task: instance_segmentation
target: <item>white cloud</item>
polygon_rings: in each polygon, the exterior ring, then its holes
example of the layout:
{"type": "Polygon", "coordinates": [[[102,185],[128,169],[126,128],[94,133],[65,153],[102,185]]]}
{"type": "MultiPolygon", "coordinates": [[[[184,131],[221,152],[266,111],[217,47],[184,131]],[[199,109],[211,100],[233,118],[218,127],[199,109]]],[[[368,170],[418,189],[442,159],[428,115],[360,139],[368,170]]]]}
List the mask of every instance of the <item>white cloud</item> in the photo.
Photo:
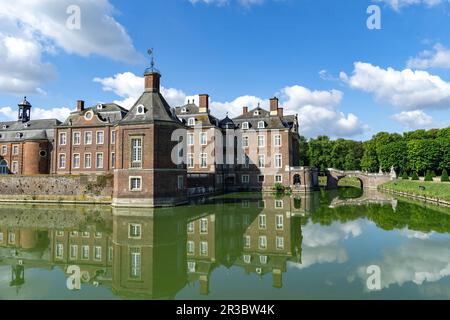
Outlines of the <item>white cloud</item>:
{"type": "Polygon", "coordinates": [[[441,44],[436,44],[433,48],[433,50],[427,50],[423,51],[416,57],[409,59],[407,64],[409,68],[419,69],[440,68],[450,68],[450,50],[445,47],[441,44]]]}
{"type": "MultiPolygon", "coordinates": [[[[68,117],[73,110],[65,107],[59,108],[45,109],[37,107],[32,107],[31,112],[31,119],[35,120],[42,119],[57,119],[63,121],[68,117]]],[[[17,110],[10,107],[0,107],[0,116],[8,120],[16,120],[18,115],[17,110]]]]}
{"type": "Polygon", "coordinates": [[[390,68],[384,69],[369,63],[355,62],[353,74],[349,76],[345,73],[341,71],[340,78],[352,88],[357,89],[374,94],[376,99],[381,102],[386,102],[401,109],[409,110],[450,108],[450,83],[446,82],[439,77],[431,74],[425,71],[415,71],[408,69],[400,71],[390,68]]]}
{"type": "Polygon", "coordinates": [[[406,111],[396,114],[391,117],[394,120],[398,122],[403,126],[409,129],[416,129],[430,127],[433,123],[433,118],[421,110],[415,110],[413,111],[406,111]]]}
{"type": "Polygon", "coordinates": [[[424,5],[429,8],[440,4],[444,1],[440,0],[372,0],[375,2],[381,2],[385,3],[389,6],[396,11],[399,11],[401,8],[406,7],[413,5],[424,5]]]}
{"type": "Polygon", "coordinates": [[[0,92],[16,94],[44,93],[40,87],[43,82],[54,79],[56,74],[55,69],[50,63],[45,61],[45,55],[56,55],[60,49],[67,53],[87,57],[95,54],[112,59],[128,62],[139,62],[143,58],[135,50],[130,38],[123,27],[114,18],[114,7],[106,0],[43,0],[39,1],[19,0],[14,1],[0,0],[0,92]],[[69,17],[66,9],[71,5],[78,5],[81,10],[81,30],[74,30],[66,27],[66,22],[69,17]]]}

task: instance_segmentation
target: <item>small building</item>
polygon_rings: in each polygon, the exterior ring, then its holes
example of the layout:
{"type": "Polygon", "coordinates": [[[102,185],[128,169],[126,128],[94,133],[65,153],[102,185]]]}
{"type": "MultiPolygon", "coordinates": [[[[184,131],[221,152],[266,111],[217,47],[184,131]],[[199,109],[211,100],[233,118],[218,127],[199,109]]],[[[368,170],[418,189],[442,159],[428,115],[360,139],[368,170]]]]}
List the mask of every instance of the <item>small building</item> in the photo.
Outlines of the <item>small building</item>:
{"type": "Polygon", "coordinates": [[[31,120],[31,110],[32,106],[25,97],[23,101],[18,106],[18,121],[0,122],[0,174],[34,175],[41,174],[50,174],[51,158],[53,151],[53,144],[55,129],[60,123],[57,119],[31,120]]]}

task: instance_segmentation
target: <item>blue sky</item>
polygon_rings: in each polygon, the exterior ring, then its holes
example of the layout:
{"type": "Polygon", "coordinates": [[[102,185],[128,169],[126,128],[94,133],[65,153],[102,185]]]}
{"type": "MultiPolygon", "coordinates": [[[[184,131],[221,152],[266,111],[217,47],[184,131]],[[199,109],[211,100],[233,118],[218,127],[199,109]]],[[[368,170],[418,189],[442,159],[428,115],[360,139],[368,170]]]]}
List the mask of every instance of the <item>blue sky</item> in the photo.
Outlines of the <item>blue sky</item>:
{"type": "Polygon", "coordinates": [[[320,134],[357,139],[367,139],[378,131],[401,132],[418,128],[450,126],[450,4],[448,0],[208,0],[130,0],[68,0],[14,1],[0,0],[0,120],[14,119],[17,102],[26,94],[34,107],[33,117],[63,117],[75,107],[76,99],[84,99],[89,104],[116,101],[129,108],[142,90],[142,72],[148,64],[147,48],[154,46],[157,66],[163,76],[163,93],[174,107],[200,93],[210,93],[213,112],[219,116],[239,114],[243,106],[267,105],[267,99],[277,94],[287,113],[299,113],[303,133],[309,137],[320,134]],[[366,23],[369,16],[366,11],[369,5],[378,5],[381,10],[381,30],[368,30],[366,23]],[[67,7],[74,4],[80,7],[80,30],[67,29],[67,7]]]}

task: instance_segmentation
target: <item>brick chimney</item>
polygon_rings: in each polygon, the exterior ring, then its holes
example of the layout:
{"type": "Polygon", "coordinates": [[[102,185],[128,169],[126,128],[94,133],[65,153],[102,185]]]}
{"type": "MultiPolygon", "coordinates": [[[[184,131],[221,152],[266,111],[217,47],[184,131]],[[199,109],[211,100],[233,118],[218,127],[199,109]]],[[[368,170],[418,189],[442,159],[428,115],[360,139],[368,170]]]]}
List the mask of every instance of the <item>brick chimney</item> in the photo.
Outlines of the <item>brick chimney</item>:
{"type": "Polygon", "coordinates": [[[78,100],[77,103],[77,111],[79,112],[84,111],[85,107],[85,102],[82,100],[78,100]]]}
{"type": "Polygon", "coordinates": [[[159,93],[160,91],[160,81],[161,75],[157,72],[147,72],[144,74],[145,86],[145,91],[148,92],[159,93]]]}
{"type": "Polygon", "coordinates": [[[279,103],[279,102],[278,98],[275,97],[270,99],[270,115],[272,116],[276,116],[278,115],[279,103]]]}
{"type": "Polygon", "coordinates": [[[199,97],[199,112],[202,113],[208,113],[209,107],[209,95],[207,94],[200,94],[199,97]]]}
{"type": "Polygon", "coordinates": [[[248,112],[249,111],[247,106],[244,106],[243,109],[243,115],[246,115],[248,112]]]}
{"type": "Polygon", "coordinates": [[[284,109],[282,108],[278,108],[278,115],[280,118],[284,117],[284,109]]]}

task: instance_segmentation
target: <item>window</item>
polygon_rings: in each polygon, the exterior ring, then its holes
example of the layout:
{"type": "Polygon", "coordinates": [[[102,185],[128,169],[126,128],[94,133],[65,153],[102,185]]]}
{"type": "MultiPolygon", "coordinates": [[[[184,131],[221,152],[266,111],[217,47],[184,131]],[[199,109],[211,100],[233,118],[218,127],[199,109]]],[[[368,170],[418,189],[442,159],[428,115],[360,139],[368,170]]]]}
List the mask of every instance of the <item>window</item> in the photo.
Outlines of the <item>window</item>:
{"type": "Polygon", "coordinates": [[[94,260],[100,261],[102,258],[102,247],[98,246],[95,246],[94,249],[94,260]]]}
{"type": "Polygon", "coordinates": [[[141,276],[141,249],[139,248],[130,248],[130,277],[135,279],[139,279],[141,276]]]}
{"type": "Polygon", "coordinates": [[[187,137],[187,143],[189,146],[193,146],[194,144],[194,134],[188,134],[187,137]]]}
{"type": "Polygon", "coordinates": [[[0,174],[8,174],[9,170],[8,172],[8,164],[6,160],[0,160],[0,174]]]}
{"type": "Polygon", "coordinates": [[[246,213],[243,217],[243,225],[245,226],[249,226],[250,224],[250,216],[247,214],[246,213]]]}
{"type": "Polygon", "coordinates": [[[249,264],[251,263],[251,256],[249,255],[244,255],[243,257],[244,263],[249,264]]]}
{"type": "Polygon", "coordinates": [[[249,147],[249,138],[248,136],[244,136],[242,139],[242,146],[245,148],[249,147]]]}
{"type": "Polygon", "coordinates": [[[275,178],[275,182],[278,183],[282,183],[283,181],[283,176],[281,175],[276,175],[275,178]]]}
{"type": "Polygon", "coordinates": [[[200,255],[205,256],[209,255],[208,254],[208,243],[204,241],[203,240],[200,244],[200,255]]]}
{"type": "Polygon", "coordinates": [[[97,153],[96,156],[96,168],[101,169],[104,167],[104,157],[103,153],[97,153]]]}
{"type": "Polygon", "coordinates": [[[264,129],[265,127],[265,122],[263,121],[259,121],[258,124],[258,129],[264,129]]]}
{"type": "Polygon", "coordinates": [[[188,271],[191,273],[195,273],[196,269],[196,263],[192,261],[188,261],[188,271]]]}
{"type": "Polygon", "coordinates": [[[71,231],[70,233],[70,237],[78,237],[78,231],[71,231]]]}
{"type": "Polygon", "coordinates": [[[248,130],[249,128],[249,123],[248,122],[244,122],[243,124],[242,122],[242,129],[244,130],[248,130]]]}
{"type": "Polygon", "coordinates": [[[90,169],[92,166],[92,155],[90,153],[86,153],[84,157],[84,168],[86,169],[90,169]]]}
{"type": "Polygon", "coordinates": [[[195,225],[194,222],[190,222],[189,224],[188,222],[187,228],[187,232],[190,233],[194,233],[195,229],[195,225]]]}
{"type": "Polygon", "coordinates": [[[251,246],[251,237],[249,235],[245,235],[244,238],[244,247],[246,248],[250,248],[251,246]]]}
{"type": "Polygon", "coordinates": [[[188,125],[190,126],[194,126],[196,121],[195,118],[189,118],[188,121],[188,125]]]}
{"type": "Polygon", "coordinates": [[[73,157],[73,169],[79,169],[80,167],[80,154],[74,154],[73,157]]]}
{"type": "Polygon", "coordinates": [[[115,168],[116,164],[116,159],[115,152],[112,152],[111,155],[111,168],[115,168]]]}
{"type": "Polygon", "coordinates": [[[284,248],[284,237],[276,237],[276,248],[279,250],[283,250],[284,248]]]}
{"type": "Polygon", "coordinates": [[[18,155],[19,153],[19,146],[18,145],[14,145],[13,148],[13,153],[12,151],[13,155],[18,155]]]}
{"type": "Polygon", "coordinates": [[[282,168],[282,155],[278,154],[276,155],[275,156],[275,167],[278,168],[282,168]]]}
{"type": "Polygon", "coordinates": [[[132,168],[138,168],[142,167],[142,139],[140,138],[134,138],[131,140],[132,152],[131,156],[132,158],[132,168]]]}
{"type": "Polygon", "coordinates": [[[130,191],[142,191],[142,178],[140,177],[130,177],[130,191]]]}
{"type": "Polygon", "coordinates": [[[242,175],[241,180],[243,184],[248,184],[250,181],[250,176],[248,175],[242,175]]]}
{"type": "Polygon", "coordinates": [[[255,110],[254,112],[254,116],[259,116],[260,115],[260,111],[259,110],[255,110]]]}
{"type": "Polygon", "coordinates": [[[178,179],[177,184],[178,190],[183,190],[184,188],[184,177],[182,176],[178,176],[178,179]]]}
{"type": "Polygon", "coordinates": [[[84,117],[87,121],[88,121],[92,120],[94,115],[92,111],[90,111],[86,113],[84,117]]]}
{"type": "Polygon", "coordinates": [[[264,183],[265,181],[265,176],[263,175],[259,175],[258,178],[258,183],[264,183]]]}
{"type": "Polygon", "coordinates": [[[267,256],[260,256],[260,263],[263,264],[267,264],[267,260],[268,260],[267,256]]]}
{"type": "Polygon", "coordinates": [[[95,232],[94,235],[94,237],[99,239],[102,238],[102,232],[95,232]]]}
{"type": "Polygon", "coordinates": [[[0,242],[2,243],[4,240],[4,236],[2,232],[0,232],[0,242]]]}
{"type": "Polygon", "coordinates": [[[64,154],[59,154],[59,158],[58,165],[60,169],[65,169],[66,167],[66,155],[64,154]]]}
{"type": "Polygon", "coordinates": [[[281,147],[282,143],[282,140],[281,135],[276,135],[274,139],[274,143],[275,147],[281,147]]]}
{"type": "Polygon", "coordinates": [[[208,233],[208,219],[204,218],[203,217],[200,221],[200,231],[203,235],[204,234],[208,233]]]}
{"type": "Polygon", "coordinates": [[[81,133],[79,132],[74,132],[73,135],[73,145],[80,145],[81,143],[81,133]]]}
{"type": "Polygon", "coordinates": [[[267,248],[267,237],[265,236],[260,236],[259,239],[259,249],[263,249],[263,250],[267,248]]]}
{"type": "Polygon", "coordinates": [[[85,231],[83,232],[82,233],[82,237],[86,238],[90,238],[90,232],[85,231]]]}
{"type": "Polygon", "coordinates": [[[188,241],[187,244],[187,253],[190,255],[194,255],[195,253],[195,243],[192,241],[188,241]]]}
{"type": "Polygon", "coordinates": [[[47,151],[45,150],[41,150],[39,153],[40,157],[44,158],[47,157],[47,151]]]}
{"type": "Polygon", "coordinates": [[[187,111],[187,110],[184,106],[181,110],[182,113],[186,113],[187,111]]]}
{"type": "Polygon", "coordinates": [[[93,140],[92,139],[92,132],[88,131],[90,132],[85,132],[84,135],[84,144],[87,145],[91,145],[93,140]]]}
{"type": "Polygon", "coordinates": [[[187,160],[188,168],[194,168],[194,155],[192,154],[188,154],[187,156],[187,160]]]}
{"type": "Polygon", "coordinates": [[[262,214],[258,216],[258,219],[259,229],[263,230],[266,229],[267,225],[267,216],[263,214],[262,214]]]}
{"type": "Polygon", "coordinates": [[[115,144],[116,142],[117,133],[116,131],[112,131],[111,134],[111,144],[115,144]]]}
{"type": "Polygon", "coordinates": [[[141,231],[142,227],[141,224],[129,224],[129,238],[134,239],[140,239],[141,237],[141,231]]]}
{"type": "Polygon", "coordinates": [[[61,259],[63,258],[63,244],[57,244],[56,247],[56,258],[61,259]]]}
{"type": "Polygon", "coordinates": [[[200,156],[200,162],[201,168],[206,168],[207,166],[207,154],[203,153],[200,156]]]}
{"type": "Polygon", "coordinates": [[[66,145],[67,143],[67,133],[63,132],[59,134],[59,145],[66,145]]]}
{"type": "Polygon", "coordinates": [[[1,149],[1,155],[5,156],[6,154],[7,156],[7,146],[2,146],[1,149]]]}
{"type": "Polygon", "coordinates": [[[60,230],[56,231],[56,236],[59,237],[63,237],[64,235],[64,231],[60,230]]]}
{"type": "Polygon", "coordinates": [[[204,146],[207,145],[207,133],[202,133],[204,132],[200,133],[200,145],[204,146]]]}
{"type": "Polygon", "coordinates": [[[71,245],[70,248],[70,259],[74,260],[78,258],[78,245],[71,245]]]}
{"type": "Polygon", "coordinates": [[[258,208],[266,208],[266,204],[265,200],[260,200],[258,203],[258,208]]]}
{"type": "Polygon", "coordinates": [[[261,135],[257,137],[258,141],[258,147],[265,147],[265,136],[261,136],[261,135]]]}
{"type": "Polygon", "coordinates": [[[19,139],[23,138],[23,133],[16,133],[16,139],[19,139]]]}
{"type": "Polygon", "coordinates": [[[276,200],[275,203],[275,208],[278,209],[282,209],[284,205],[284,204],[283,200],[276,200]]]}
{"type": "Polygon", "coordinates": [[[244,155],[243,158],[243,168],[247,168],[248,170],[250,163],[250,157],[249,159],[248,155],[244,155]]]}
{"type": "Polygon", "coordinates": [[[18,168],[19,166],[17,161],[13,161],[12,164],[12,166],[11,170],[13,174],[17,174],[19,170],[18,168]]]}
{"type": "Polygon", "coordinates": [[[103,145],[104,143],[104,131],[97,131],[96,136],[96,143],[99,145],[103,145]]]}
{"type": "Polygon", "coordinates": [[[260,168],[264,168],[265,166],[265,156],[263,155],[259,155],[258,158],[258,167],[260,168]]]}
{"type": "Polygon", "coordinates": [[[137,115],[141,115],[145,114],[145,107],[143,105],[139,105],[136,110],[137,115]]]}
{"type": "Polygon", "coordinates": [[[279,230],[283,230],[284,226],[284,219],[283,215],[277,215],[276,218],[276,229],[279,230]]]}
{"type": "Polygon", "coordinates": [[[8,235],[8,243],[11,244],[15,244],[15,234],[14,232],[10,232],[8,235]]]}

